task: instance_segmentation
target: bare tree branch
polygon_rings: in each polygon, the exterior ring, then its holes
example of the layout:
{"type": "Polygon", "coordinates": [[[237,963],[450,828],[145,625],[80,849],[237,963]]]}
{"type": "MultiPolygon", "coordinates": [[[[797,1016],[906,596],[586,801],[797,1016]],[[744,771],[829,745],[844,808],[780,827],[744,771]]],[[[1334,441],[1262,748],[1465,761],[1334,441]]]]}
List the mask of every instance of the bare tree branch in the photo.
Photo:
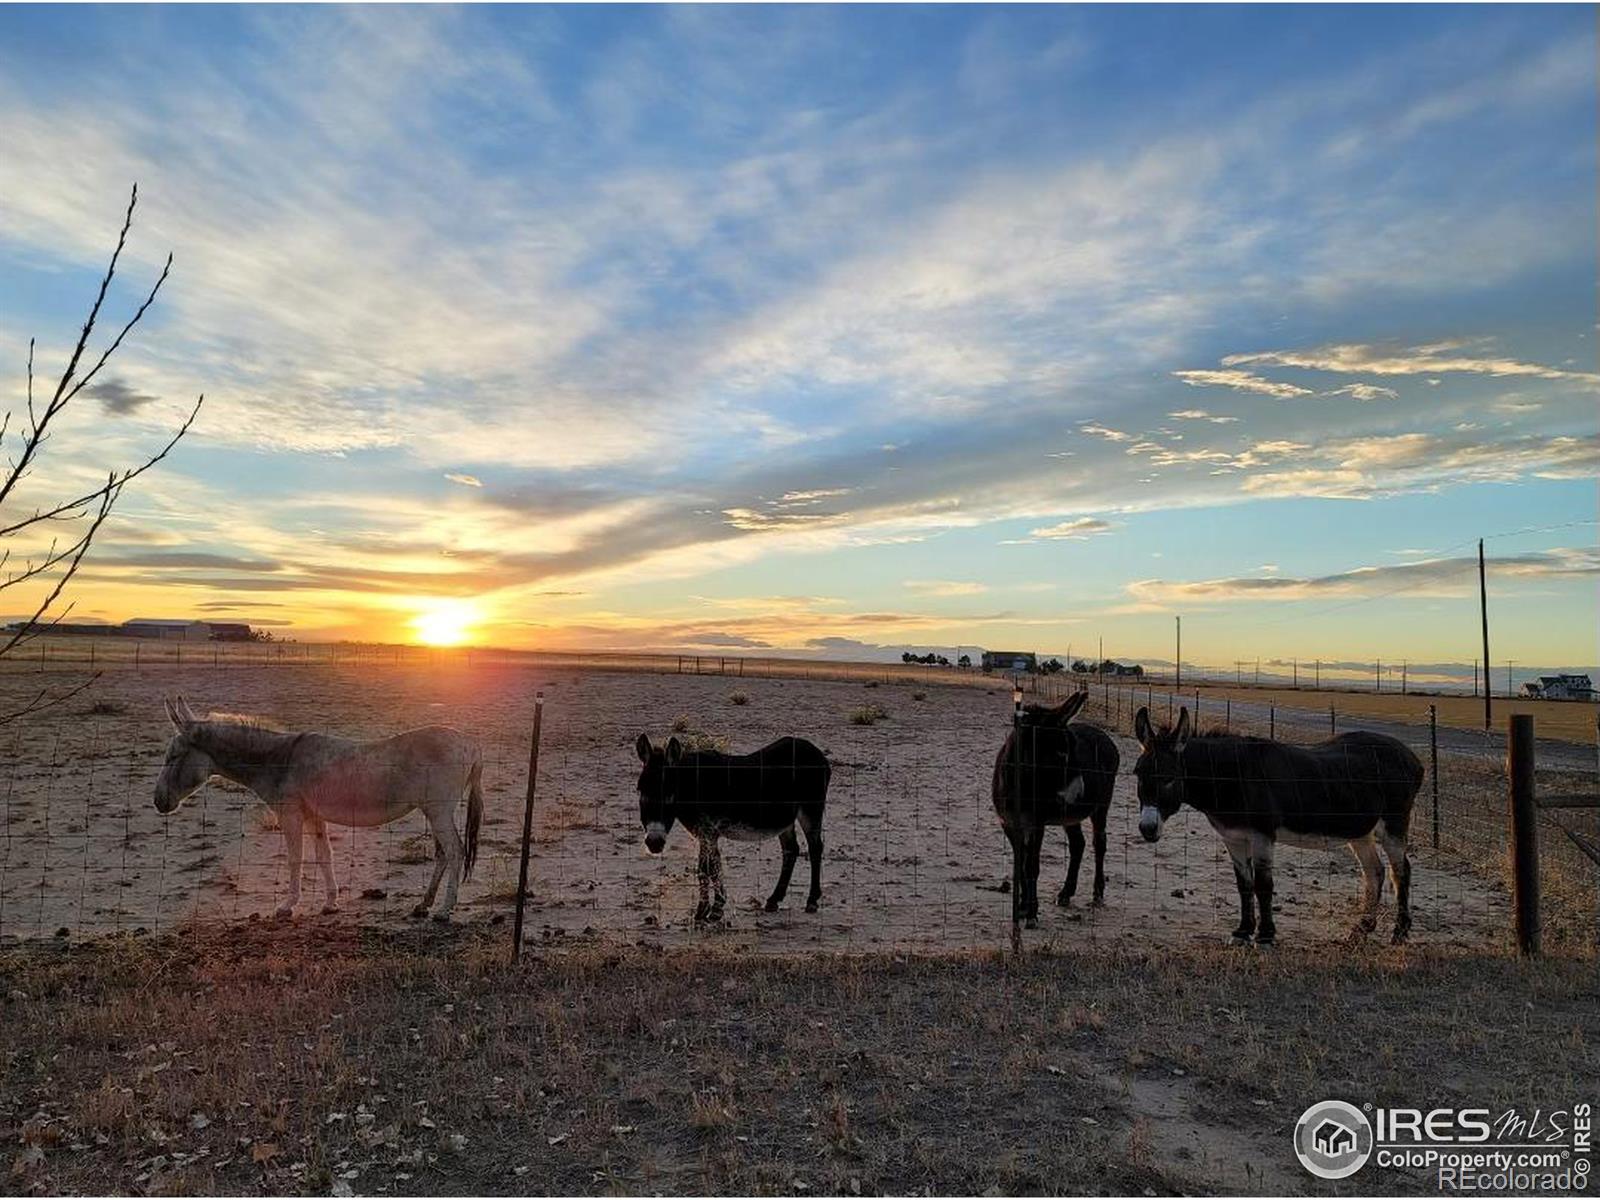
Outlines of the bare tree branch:
{"type": "MultiPolygon", "coordinates": [[[[28,619],[18,623],[0,647],[0,658],[58,625],[75,608],[71,601],[62,604],[63,597],[126,485],[165,459],[192,426],[204,402],[203,394],[166,444],[136,467],[108,471],[105,484],[74,498],[32,511],[29,515],[0,523],[0,539],[11,538],[46,521],[87,521],[80,534],[62,550],[54,539],[40,558],[0,582],[1,591],[57,573],[55,579],[28,619]]],[[[137,184],[132,190],[117,242],[86,319],[64,369],[47,402],[40,407],[35,398],[35,341],[30,338],[27,365],[27,423],[17,431],[22,446],[0,477],[0,506],[4,505],[38,459],[56,418],[98,375],[152,305],[170,273],[174,258],[169,254],[158,277],[131,316],[83,374],[78,374],[127,243],[138,198],[137,184]]],[[[44,687],[27,705],[0,716],[0,726],[66,700],[90,685],[97,676],[67,689],[54,691],[44,687]]],[[[0,442],[12,431],[10,412],[0,422],[0,442]]],[[[11,547],[0,548],[0,569],[11,560],[11,547]]]]}

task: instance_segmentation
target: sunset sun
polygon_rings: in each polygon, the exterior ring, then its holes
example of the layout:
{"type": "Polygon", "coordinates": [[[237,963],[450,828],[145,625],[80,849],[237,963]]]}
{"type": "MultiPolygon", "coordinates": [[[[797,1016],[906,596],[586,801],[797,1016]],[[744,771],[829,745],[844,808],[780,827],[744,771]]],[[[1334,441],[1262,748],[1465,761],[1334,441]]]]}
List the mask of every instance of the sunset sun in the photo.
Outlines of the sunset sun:
{"type": "Polygon", "coordinates": [[[474,606],[467,602],[452,601],[440,603],[415,617],[411,623],[415,640],[428,646],[445,647],[461,645],[471,641],[478,614],[474,606]]]}

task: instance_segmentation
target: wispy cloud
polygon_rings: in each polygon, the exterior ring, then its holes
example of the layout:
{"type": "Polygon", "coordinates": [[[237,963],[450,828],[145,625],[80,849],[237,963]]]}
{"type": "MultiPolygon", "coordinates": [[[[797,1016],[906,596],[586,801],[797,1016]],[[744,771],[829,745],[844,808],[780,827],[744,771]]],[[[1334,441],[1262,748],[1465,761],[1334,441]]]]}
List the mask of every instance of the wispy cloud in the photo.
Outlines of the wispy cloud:
{"type": "Polygon", "coordinates": [[[1191,386],[1200,387],[1222,387],[1242,392],[1256,393],[1281,398],[1291,398],[1313,394],[1310,389],[1289,383],[1274,381],[1246,371],[1236,370],[1184,370],[1172,372],[1174,376],[1191,386]]]}
{"type": "Polygon", "coordinates": [[[1486,349],[1481,342],[1453,340],[1405,348],[1388,348],[1367,344],[1336,344],[1308,350],[1274,350],[1230,355],[1222,359],[1223,366],[1270,365],[1333,373],[1364,373],[1394,376],[1464,373],[1503,377],[1519,377],[1600,383],[1600,375],[1531,363],[1501,356],[1463,353],[1474,348],[1486,349]]]}

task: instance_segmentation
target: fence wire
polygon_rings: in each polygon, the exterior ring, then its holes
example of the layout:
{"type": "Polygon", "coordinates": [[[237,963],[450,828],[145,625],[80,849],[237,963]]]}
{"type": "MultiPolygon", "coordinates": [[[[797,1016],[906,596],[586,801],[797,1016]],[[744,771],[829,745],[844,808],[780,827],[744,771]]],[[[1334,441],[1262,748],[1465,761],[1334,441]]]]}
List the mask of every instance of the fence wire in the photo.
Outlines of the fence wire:
{"type": "MultiPolygon", "coordinates": [[[[268,669],[195,670],[193,663],[108,673],[71,703],[6,730],[0,851],[0,941],[171,929],[199,923],[270,919],[289,894],[289,856],[271,813],[240,786],[213,782],[165,817],[151,802],[171,732],[160,697],[183,690],[196,708],[251,712],[288,728],[374,739],[423,725],[447,724],[473,736],[483,752],[484,820],[477,868],[454,914],[460,922],[508,920],[515,895],[534,693],[546,696],[526,929],[533,943],[718,944],[784,952],[1002,948],[1011,940],[1011,852],[992,805],[991,774],[1012,722],[1012,680],[956,688],[895,678],[830,680],[608,671],[455,659],[448,663],[356,661],[316,675],[268,669]],[[761,911],[781,863],[778,841],[722,841],[728,904],[721,923],[697,926],[696,843],[678,827],[659,858],[644,853],[634,743],[640,733],[747,752],[787,733],[808,738],[826,751],[833,769],[824,822],[821,911],[803,912],[808,873],[804,854],[783,909],[761,911]]],[[[1504,737],[1428,724],[1426,698],[1410,696],[1409,720],[1377,720],[1348,713],[1143,686],[1094,685],[1082,717],[1114,735],[1121,760],[1108,819],[1105,906],[1090,906],[1095,865],[1091,834],[1073,908],[1052,904],[1067,870],[1066,836],[1051,831],[1041,857],[1039,928],[1026,933],[1030,944],[1155,946],[1222,939],[1238,917],[1238,894],[1226,848],[1201,814],[1185,808],[1153,846],[1139,836],[1132,715],[1143,705],[1162,723],[1187,705],[1198,726],[1310,744],[1357,727],[1396,735],[1427,768],[1412,821],[1414,942],[1478,948],[1508,945],[1511,934],[1504,737]]],[[[305,838],[298,920],[403,924],[433,874],[434,837],[415,812],[388,825],[327,828],[343,909],[327,917],[312,838],[305,838]]],[[[1344,940],[1358,915],[1362,874],[1348,850],[1281,848],[1275,861],[1279,941],[1344,940]]],[[[1578,808],[1543,813],[1546,951],[1594,953],[1597,933],[1596,869],[1560,830],[1600,834],[1600,814],[1578,808]]],[[[1540,791],[1594,791],[1594,748],[1541,744],[1540,791]]],[[[1028,680],[1030,703],[1063,699],[1077,683],[1028,680]]],[[[1380,937],[1394,917],[1394,892],[1386,879],[1380,937]]],[[[35,681],[6,675],[0,687],[23,692],[35,681]]]]}

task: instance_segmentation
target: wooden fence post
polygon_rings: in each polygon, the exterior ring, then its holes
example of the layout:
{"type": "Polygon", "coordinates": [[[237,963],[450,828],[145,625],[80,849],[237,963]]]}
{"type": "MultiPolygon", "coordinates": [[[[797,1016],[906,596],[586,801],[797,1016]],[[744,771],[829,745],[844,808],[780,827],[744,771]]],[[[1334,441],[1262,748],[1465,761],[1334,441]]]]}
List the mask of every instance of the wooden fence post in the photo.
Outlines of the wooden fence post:
{"type": "Polygon", "coordinates": [[[1507,743],[1507,770],[1510,786],[1510,811],[1516,937],[1519,953],[1535,957],[1541,950],[1539,866],[1535,785],[1534,717],[1525,713],[1510,716],[1507,743]]]}
{"type": "Polygon", "coordinates": [[[532,829],[544,696],[539,690],[536,694],[533,730],[531,737],[519,874],[515,911],[511,960],[514,964],[519,960],[523,939],[524,917],[529,868],[532,829]]]}

